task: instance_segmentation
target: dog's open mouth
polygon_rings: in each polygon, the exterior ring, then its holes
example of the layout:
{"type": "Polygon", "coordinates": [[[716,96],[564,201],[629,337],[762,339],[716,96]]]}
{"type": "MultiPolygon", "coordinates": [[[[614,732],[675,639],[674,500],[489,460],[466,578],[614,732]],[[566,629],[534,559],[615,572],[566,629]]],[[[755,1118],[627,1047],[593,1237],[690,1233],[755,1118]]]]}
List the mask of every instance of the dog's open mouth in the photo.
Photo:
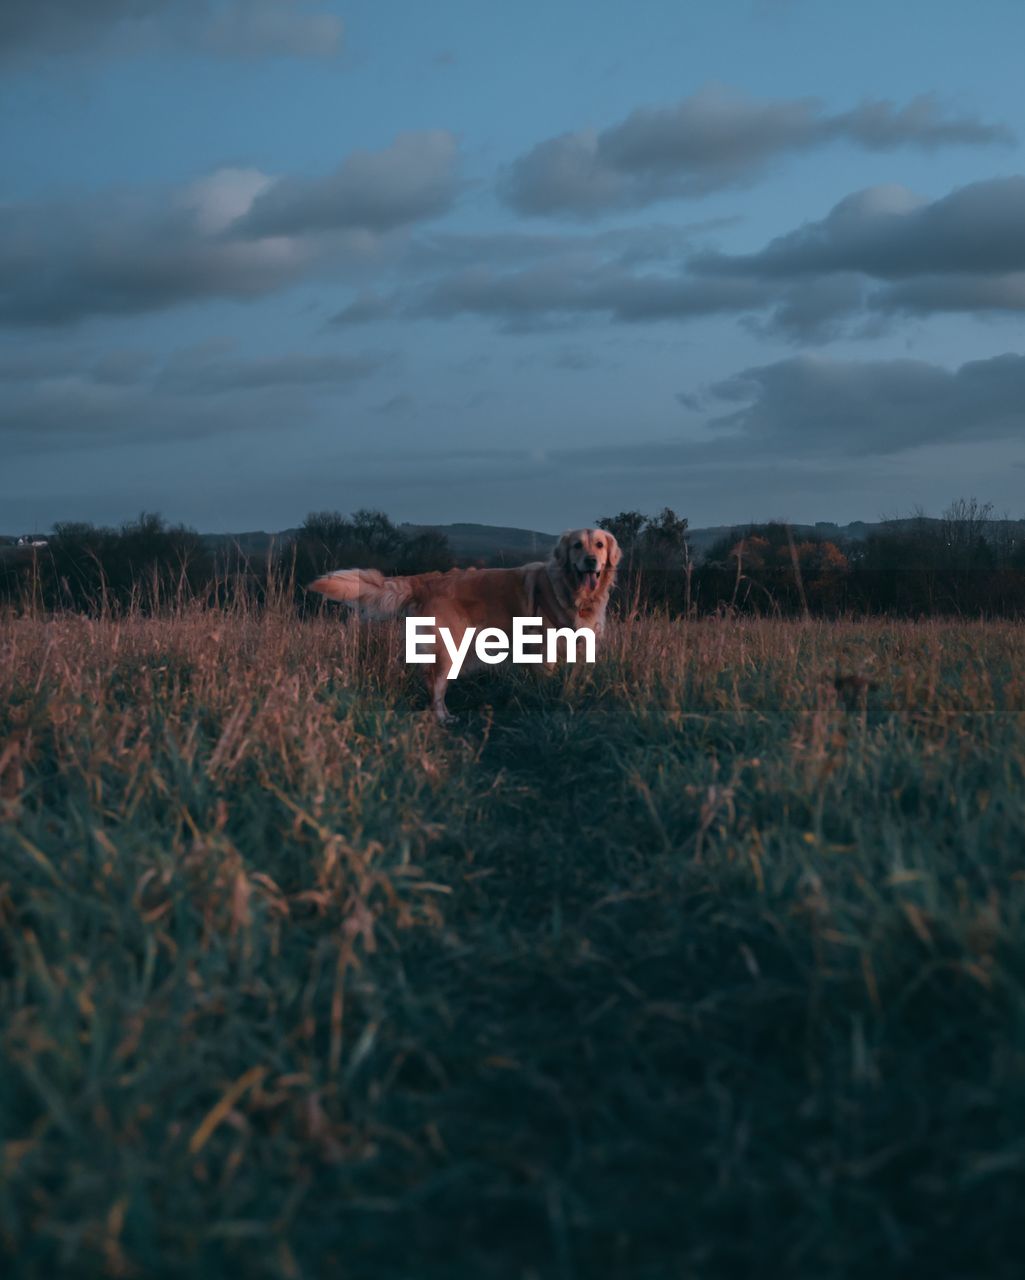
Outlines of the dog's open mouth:
{"type": "Polygon", "coordinates": [[[592,570],[583,570],[577,569],[576,572],[578,583],[585,586],[589,592],[596,590],[599,582],[599,572],[592,570]]]}

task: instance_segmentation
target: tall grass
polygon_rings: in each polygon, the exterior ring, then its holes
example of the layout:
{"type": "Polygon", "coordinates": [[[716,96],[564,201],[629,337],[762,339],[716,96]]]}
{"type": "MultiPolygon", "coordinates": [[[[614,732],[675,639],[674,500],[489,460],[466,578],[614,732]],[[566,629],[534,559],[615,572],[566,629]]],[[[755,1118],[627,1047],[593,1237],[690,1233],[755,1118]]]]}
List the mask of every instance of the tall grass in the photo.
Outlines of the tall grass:
{"type": "Polygon", "coordinates": [[[943,1275],[1018,1276],[1025,1159],[1025,630],[1013,624],[845,624],[637,620],[614,627],[599,664],[540,678],[525,670],[460,681],[448,700],[463,721],[454,733],[432,723],[418,681],[401,666],[397,631],[292,617],[285,607],[219,612],[184,606],[167,617],[8,617],[0,622],[0,1138],[0,1242],[18,1276],[570,1277],[943,1275]]]}

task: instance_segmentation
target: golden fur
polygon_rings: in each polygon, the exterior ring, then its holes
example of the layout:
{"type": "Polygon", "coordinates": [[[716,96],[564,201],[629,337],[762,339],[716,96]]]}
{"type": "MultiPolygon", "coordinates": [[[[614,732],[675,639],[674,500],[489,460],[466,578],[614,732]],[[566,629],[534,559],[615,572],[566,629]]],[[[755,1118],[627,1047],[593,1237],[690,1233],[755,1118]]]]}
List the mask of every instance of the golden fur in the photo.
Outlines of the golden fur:
{"type": "MultiPolygon", "coordinates": [[[[508,634],[514,617],[541,617],[544,628],[590,628],[600,637],[621,551],[614,536],[603,529],[579,529],[562,533],[548,561],[539,561],[514,568],[455,570],[404,577],[386,577],[378,570],[351,569],[334,571],[313,581],[308,588],[359,610],[364,616],[380,618],[399,615],[435,618],[434,632],[436,661],[425,668],[433,710],[442,724],[451,721],[445,702],[451,659],[437,632],[447,627],[455,643],[460,645],[466,628],[498,627],[508,634]]],[[[475,666],[472,650],[463,669],[475,666]]]]}

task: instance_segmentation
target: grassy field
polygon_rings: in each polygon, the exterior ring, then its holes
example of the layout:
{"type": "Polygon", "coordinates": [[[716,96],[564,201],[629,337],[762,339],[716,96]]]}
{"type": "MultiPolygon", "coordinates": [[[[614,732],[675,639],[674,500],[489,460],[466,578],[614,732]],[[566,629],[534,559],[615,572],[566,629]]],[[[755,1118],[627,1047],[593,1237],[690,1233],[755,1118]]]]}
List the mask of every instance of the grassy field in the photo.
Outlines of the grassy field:
{"type": "Polygon", "coordinates": [[[6,619],[0,627],[0,1245],[10,1276],[501,1278],[1020,1276],[1025,1175],[1025,628],[1009,624],[820,624],[644,621],[615,627],[600,664],[538,679],[524,671],[461,682],[450,700],[462,723],[449,732],[431,722],[418,681],[398,664],[396,634],[342,629],[337,620],[197,613],[166,620],[6,619]]]}

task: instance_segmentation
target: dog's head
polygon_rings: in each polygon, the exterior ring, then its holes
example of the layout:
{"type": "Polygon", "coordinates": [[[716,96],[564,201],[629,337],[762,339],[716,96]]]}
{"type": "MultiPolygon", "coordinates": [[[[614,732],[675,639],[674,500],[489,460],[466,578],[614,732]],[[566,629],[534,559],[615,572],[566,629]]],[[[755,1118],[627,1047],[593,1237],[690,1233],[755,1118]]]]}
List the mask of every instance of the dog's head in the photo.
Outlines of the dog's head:
{"type": "Polygon", "coordinates": [[[553,552],[553,559],[562,572],[574,593],[580,592],[590,595],[610,589],[621,554],[617,539],[608,531],[599,528],[570,530],[562,534],[553,552]]]}

